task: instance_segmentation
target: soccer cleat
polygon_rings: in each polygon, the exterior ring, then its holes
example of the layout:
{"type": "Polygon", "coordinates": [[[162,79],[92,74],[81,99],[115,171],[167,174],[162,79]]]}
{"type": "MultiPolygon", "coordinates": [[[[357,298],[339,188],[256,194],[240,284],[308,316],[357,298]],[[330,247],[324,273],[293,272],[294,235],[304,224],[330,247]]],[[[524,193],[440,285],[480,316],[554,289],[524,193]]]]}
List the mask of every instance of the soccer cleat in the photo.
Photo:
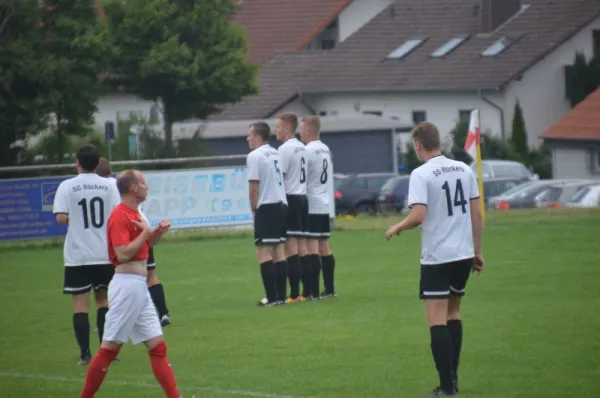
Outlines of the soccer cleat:
{"type": "Polygon", "coordinates": [[[160,319],[161,327],[165,327],[171,325],[171,323],[170,319],[168,315],[165,315],[160,319]]]}
{"type": "Polygon", "coordinates": [[[304,302],[308,300],[308,298],[304,296],[300,295],[298,298],[299,303],[300,302],[304,302]]]}
{"type": "Polygon", "coordinates": [[[91,361],[92,359],[91,354],[89,350],[87,350],[83,352],[82,351],[80,360],[78,361],[78,365],[83,366],[84,366],[88,365],[91,361]]]}
{"type": "Polygon", "coordinates": [[[303,296],[298,296],[297,298],[293,298],[289,297],[286,301],[287,305],[288,304],[298,303],[304,301],[300,298],[303,296]]]}
{"type": "Polygon", "coordinates": [[[328,292],[322,292],[320,295],[321,298],[323,298],[336,297],[336,292],[326,293],[328,292]]]}
{"type": "Polygon", "coordinates": [[[456,374],[454,376],[453,374],[454,389],[457,394],[459,391],[459,387],[458,378],[456,374]]]}
{"type": "Polygon", "coordinates": [[[456,391],[450,392],[445,391],[440,387],[436,387],[432,392],[430,395],[431,396],[453,396],[457,395],[456,391]]]}
{"type": "Polygon", "coordinates": [[[279,305],[279,302],[267,302],[269,301],[265,298],[263,298],[258,302],[258,306],[265,307],[271,307],[279,305]]]}

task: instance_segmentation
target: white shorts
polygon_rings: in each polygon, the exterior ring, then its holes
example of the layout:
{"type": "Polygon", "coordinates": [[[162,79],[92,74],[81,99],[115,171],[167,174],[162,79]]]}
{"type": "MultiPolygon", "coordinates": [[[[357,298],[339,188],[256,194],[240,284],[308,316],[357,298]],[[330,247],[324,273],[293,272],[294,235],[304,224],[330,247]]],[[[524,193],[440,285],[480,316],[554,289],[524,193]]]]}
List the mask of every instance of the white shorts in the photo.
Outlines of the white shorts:
{"type": "Polygon", "coordinates": [[[116,273],[108,286],[108,300],[109,310],[106,315],[103,341],[126,343],[130,340],[135,344],[147,341],[163,334],[156,310],[146,284],[146,277],[133,274],[122,274],[116,273]]]}

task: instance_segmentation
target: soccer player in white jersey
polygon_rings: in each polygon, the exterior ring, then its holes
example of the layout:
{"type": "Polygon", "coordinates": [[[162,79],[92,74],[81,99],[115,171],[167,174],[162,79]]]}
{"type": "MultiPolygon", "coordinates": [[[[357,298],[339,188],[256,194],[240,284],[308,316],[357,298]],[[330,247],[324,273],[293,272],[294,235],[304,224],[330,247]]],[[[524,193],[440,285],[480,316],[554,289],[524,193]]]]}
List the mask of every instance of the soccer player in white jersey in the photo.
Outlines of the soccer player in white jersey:
{"type": "MultiPolygon", "coordinates": [[[[172,324],[166,304],[166,300],[163,286],[156,273],[156,264],[154,256],[154,248],[150,246],[149,255],[147,262],[147,285],[153,302],[156,308],[162,327],[165,327],[172,324]]],[[[117,180],[112,175],[112,169],[109,161],[105,158],[101,157],[98,165],[96,169],[96,173],[101,176],[109,179],[116,189],[117,185],[117,180]]],[[[148,219],[143,211],[143,204],[139,205],[138,210],[143,220],[148,224],[150,224],[148,219]]]]}
{"type": "Polygon", "coordinates": [[[295,135],[298,125],[298,117],[292,113],[285,113],[277,116],[275,128],[276,138],[283,143],[278,149],[281,159],[281,167],[288,206],[287,233],[287,239],[285,246],[288,268],[288,276],[290,287],[290,296],[286,303],[292,303],[304,301],[310,296],[310,261],[306,247],[305,237],[308,232],[308,200],[306,194],[306,185],[307,175],[306,164],[307,159],[305,145],[297,139],[295,135]],[[300,282],[302,278],[303,291],[300,295],[300,282]]]}
{"type": "Polygon", "coordinates": [[[252,150],[247,158],[247,170],[249,182],[249,199],[254,218],[254,234],[260,268],[267,301],[260,300],[258,305],[272,306],[286,303],[287,269],[284,246],[286,240],[287,218],[287,204],[281,168],[281,159],[278,151],[268,144],[271,133],[269,125],[263,122],[256,122],[251,125],[248,130],[247,142],[252,150]]]}
{"type": "Polygon", "coordinates": [[[108,257],[106,222],[111,211],[121,201],[117,188],[95,173],[100,158],[99,151],[93,145],[86,145],[77,150],[76,161],[77,176],[64,181],[58,186],[53,205],[53,209],[57,222],[68,226],[64,247],[64,262],[65,268],[63,293],[72,295],[73,309],[73,326],[76,340],[80,349],[80,357],[79,364],[86,365],[91,361],[91,356],[89,343],[90,327],[88,316],[89,308],[89,292],[93,288],[97,313],[97,327],[100,340],[102,340],[106,313],[108,309],[106,290],[114,274],[114,269],[108,257]]]}
{"type": "Polygon", "coordinates": [[[333,176],[333,165],[329,148],[320,140],[321,124],[319,116],[308,116],[303,118],[300,127],[301,140],[306,143],[307,159],[307,184],[306,189],[309,206],[309,231],[307,235],[307,248],[311,261],[311,299],[318,299],[322,297],[332,297],[336,295],[334,284],[335,259],[329,244],[330,232],[330,218],[329,211],[332,198],[328,189],[328,183],[333,176]],[[323,272],[324,292],[319,293],[321,267],[323,272]]]}
{"type": "Polygon", "coordinates": [[[477,179],[471,168],[464,163],[446,158],[440,153],[440,136],[436,126],[428,122],[421,122],[413,129],[412,138],[418,158],[425,163],[411,173],[409,184],[408,205],[412,212],[403,221],[390,227],[386,233],[386,240],[406,230],[421,226],[421,264],[420,297],[424,300],[431,340],[431,348],[441,384],[433,392],[432,396],[450,396],[458,393],[458,367],[462,342],[462,325],[460,313],[461,299],[464,295],[469,276],[472,271],[479,272],[485,267],[482,252],[482,231],[483,227],[477,179]]]}

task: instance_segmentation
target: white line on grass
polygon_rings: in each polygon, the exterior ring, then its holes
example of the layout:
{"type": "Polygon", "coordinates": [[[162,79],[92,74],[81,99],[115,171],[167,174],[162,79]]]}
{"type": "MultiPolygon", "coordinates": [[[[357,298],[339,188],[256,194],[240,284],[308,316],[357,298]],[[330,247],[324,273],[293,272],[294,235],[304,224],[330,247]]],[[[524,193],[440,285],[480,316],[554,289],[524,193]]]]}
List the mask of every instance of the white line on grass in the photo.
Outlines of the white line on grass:
{"type": "MultiPolygon", "coordinates": [[[[210,392],[223,395],[234,396],[256,397],[263,398],[308,398],[289,395],[284,395],[254,391],[227,389],[218,388],[218,387],[203,386],[203,387],[184,388],[187,390],[210,392]]],[[[63,382],[73,382],[82,383],[83,380],[76,378],[39,374],[31,374],[18,372],[0,371],[0,377],[9,377],[23,379],[30,379],[63,382]]],[[[161,388],[156,384],[154,384],[143,382],[123,381],[113,380],[106,380],[104,383],[121,386],[134,386],[142,388],[150,388],[154,389],[161,388]]]]}

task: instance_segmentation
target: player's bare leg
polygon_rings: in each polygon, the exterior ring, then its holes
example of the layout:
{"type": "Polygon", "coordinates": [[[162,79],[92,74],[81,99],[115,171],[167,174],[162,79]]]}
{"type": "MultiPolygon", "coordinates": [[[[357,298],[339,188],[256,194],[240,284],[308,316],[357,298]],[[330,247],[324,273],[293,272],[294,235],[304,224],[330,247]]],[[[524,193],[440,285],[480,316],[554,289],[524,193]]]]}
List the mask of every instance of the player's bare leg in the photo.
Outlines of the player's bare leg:
{"type": "Polygon", "coordinates": [[[300,301],[305,301],[310,297],[311,293],[310,285],[311,277],[311,259],[307,247],[307,239],[303,238],[298,239],[298,251],[301,268],[302,293],[300,297],[300,301]]]}
{"type": "Polygon", "coordinates": [[[288,269],[288,265],[286,259],[285,244],[281,243],[274,246],[272,255],[273,261],[275,265],[276,275],[276,298],[277,304],[285,304],[287,297],[287,289],[288,269]]]}
{"type": "Polygon", "coordinates": [[[316,300],[320,298],[320,284],[321,264],[321,260],[319,252],[319,239],[311,238],[307,240],[307,248],[311,262],[310,299],[312,300],[316,300]]]}
{"type": "Polygon", "coordinates": [[[294,303],[300,301],[300,291],[301,267],[299,255],[299,239],[292,237],[288,237],[285,246],[285,255],[287,259],[288,269],[288,276],[290,287],[290,296],[287,301],[287,303],[294,303]]]}
{"type": "Polygon", "coordinates": [[[73,327],[76,340],[80,349],[80,359],[78,363],[80,365],[85,365],[89,364],[91,360],[90,343],[90,327],[88,315],[89,311],[89,292],[84,292],[86,293],[72,295],[73,309],[73,327]]]}
{"type": "Polygon", "coordinates": [[[259,245],[257,248],[257,259],[260,265],[261,276],[263,281],[263,285],[265,290],[266,298],[259,301],[259,305],[266,306],[272,306],[277,304],[276,283],[276,267],[274,261],[274,247],[267,245],[259,245]]]}
{"type": "Polygon", "coordinates": [[[321,297],[335,297],[336,295],[334,283],[335,259],[330,247],[328,239],[321,239],[318,243],[319,253],[321,260],[323,277],[324,285],[324,291],[321,295],[321,297]]]}
{"type": "Polygon", "coordinates": [[[166,300],[163,286],[158,278],[156,274],[156,269],[152,268],[147,268],[147,285],[153,302],[157,310],[160,321],[162,327],[167,327],[165,326],[171,325],[169,314],[166,304],[166,300]]]}
{"type": "Polygon", "coordinates": [[[447,320],[447,326],[451,337],[453,350],[453,378],[456,392],[459,392],[458,381],[458,369],[460,356],[462,345],[462,322],[460,314],[461,297],[451,296],[449,300],[447,320]]]}
{"type": "Polygon", "coordinates": [[[434,390],[433,395],[442,396],[454,394],[454,382],[452,376],[453,359],[452,340],[447,325],[449,299],[424,299],[427,316],[427,323],[430,329],[431,343],[431,349],[438,373],[440,382],[440,386],[434,390]]]}

